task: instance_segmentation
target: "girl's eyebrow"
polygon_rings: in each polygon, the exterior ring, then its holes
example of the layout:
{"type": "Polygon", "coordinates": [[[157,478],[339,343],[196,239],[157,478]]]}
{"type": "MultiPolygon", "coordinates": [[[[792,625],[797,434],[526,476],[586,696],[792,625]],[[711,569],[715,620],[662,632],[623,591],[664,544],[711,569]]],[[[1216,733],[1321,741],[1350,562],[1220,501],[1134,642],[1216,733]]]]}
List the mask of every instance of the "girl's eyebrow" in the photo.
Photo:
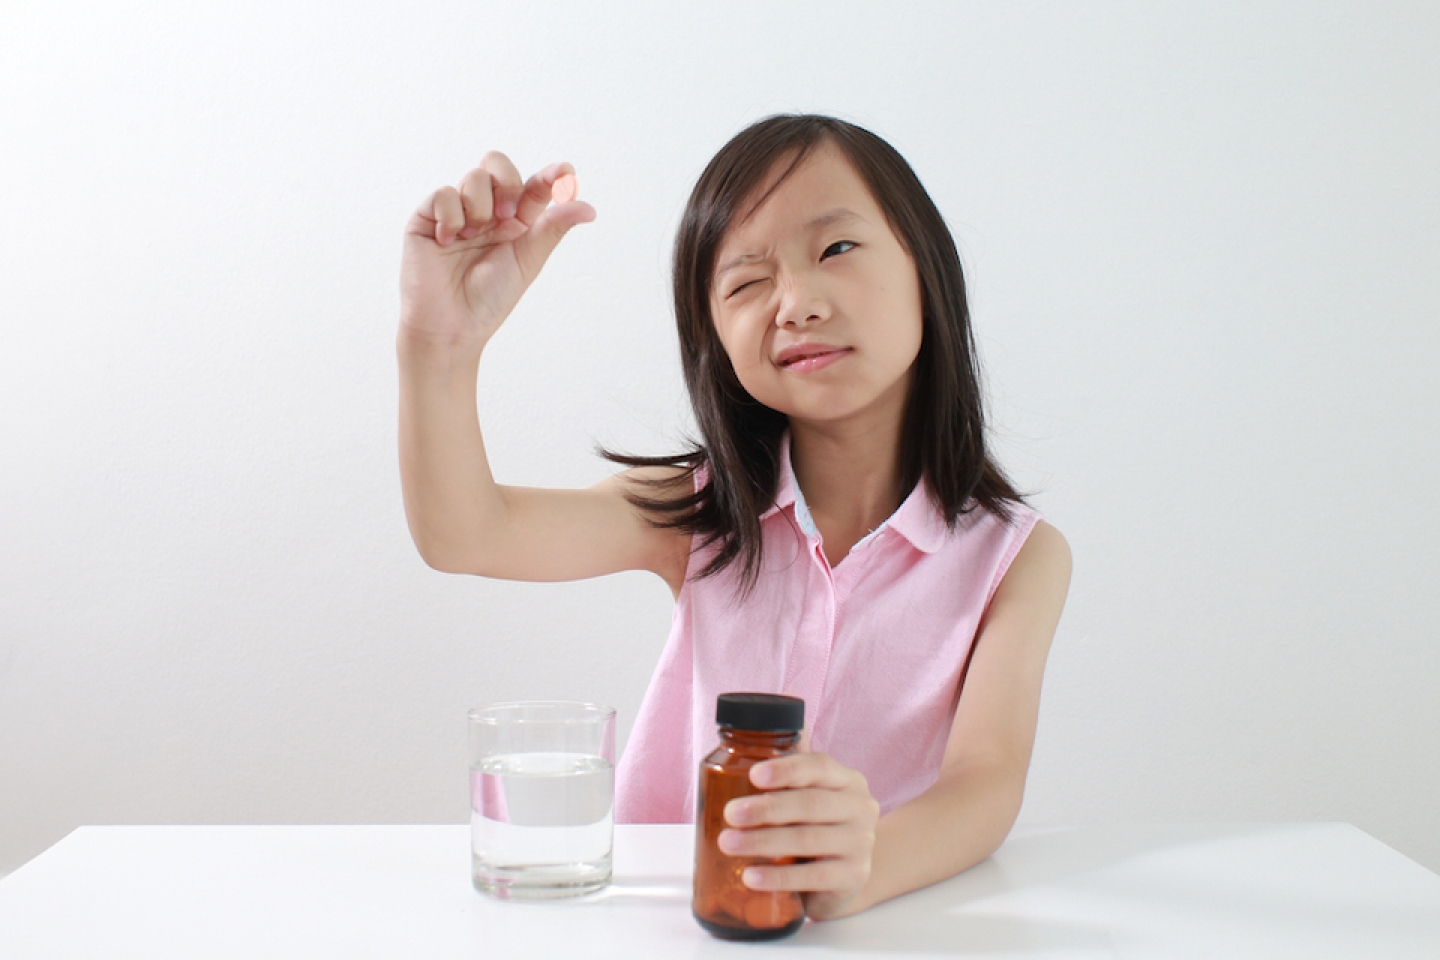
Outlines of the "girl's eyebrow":
{"type": "Polygon", "coordinates": [[[728,260],[717,269],[714,278],[717,282],[729,271],[745,264],[757,261],[763,258],[761,254],[751,253],[747,253],[728,260]]]}
{"type": "MultiPolygon", "coordinates": [[[[860,215],[846,208],[835,208],[817,216],[806,223],[803,228],[809,232],[838,223],[852,220],[865,221],[860,215]]],[[[728,260],[718,267],[713,277],[717,281],[729,271],[742,265],[763,259],[762,255],[754,253],[745,253],[728,260]]]]}
{"type": "Polygon", "coordinates": [[[864,221],[862,216],[846,208],[835,208],[812,219],[806,225],[806,229],[811,230],[850,220],[857,220],[864,221]]]}

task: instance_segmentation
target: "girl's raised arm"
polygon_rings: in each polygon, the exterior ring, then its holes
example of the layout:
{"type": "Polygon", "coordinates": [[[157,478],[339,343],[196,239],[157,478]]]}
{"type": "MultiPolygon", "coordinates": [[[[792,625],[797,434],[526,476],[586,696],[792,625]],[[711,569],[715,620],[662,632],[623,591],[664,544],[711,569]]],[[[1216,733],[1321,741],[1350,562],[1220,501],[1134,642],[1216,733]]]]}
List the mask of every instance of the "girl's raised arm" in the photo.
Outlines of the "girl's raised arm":
{"type": "Polygon", "coordinates": [[[688,537],[652,527],[624,497],[626,486],[652,473],[629,471],[583,491],[504,487],[495,482],[487,461],[477,413],[476,392],[479,363],[484,348],[569,228],[595,218],[591,206],[575,199],[575,177],[569,164],[554,164],[524,182],[506,156],[492,152],[454,188],[440,188],[423,203],[407,224],[401,274],[401,319],[397,342],[400,376],[399,446],[405,508],[413,539],[426,562],[440,570],[519,580],[570,580],[632,569],[648,569],[662,576],[678,593],[688,554],[688,537]]]}

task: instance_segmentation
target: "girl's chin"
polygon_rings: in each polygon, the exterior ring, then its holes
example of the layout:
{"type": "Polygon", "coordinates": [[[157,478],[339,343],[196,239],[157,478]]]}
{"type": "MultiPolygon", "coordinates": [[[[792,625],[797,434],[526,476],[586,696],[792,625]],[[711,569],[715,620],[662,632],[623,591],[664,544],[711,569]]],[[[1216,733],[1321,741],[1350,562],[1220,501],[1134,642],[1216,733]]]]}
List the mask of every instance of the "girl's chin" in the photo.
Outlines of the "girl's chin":
{"type": "Polygon", "coordinates": [[[872,427],[885,425],[881,421],[893,421],[897,428],[902,419],[903,411],[880,408],[874,405],[826,405],[822,406],[781,410],[793,426],[821,428],[833,428],[852,424],[872,427]]]}
{"type": "Polygon", "coordinates": [[[857,391],[855,383],[843,387],[835,383],[828,389],[817,383],[807,384],[808,389],[790,391],[745,389],[750,397],[767,408],[785,416],[794,424],[813,424],[818,427],[837,426],[852,421],[874,426],[890,421],[898,424],[903,418],[908,381],[903,380],[886,389],[877,391],[857,391]]]}

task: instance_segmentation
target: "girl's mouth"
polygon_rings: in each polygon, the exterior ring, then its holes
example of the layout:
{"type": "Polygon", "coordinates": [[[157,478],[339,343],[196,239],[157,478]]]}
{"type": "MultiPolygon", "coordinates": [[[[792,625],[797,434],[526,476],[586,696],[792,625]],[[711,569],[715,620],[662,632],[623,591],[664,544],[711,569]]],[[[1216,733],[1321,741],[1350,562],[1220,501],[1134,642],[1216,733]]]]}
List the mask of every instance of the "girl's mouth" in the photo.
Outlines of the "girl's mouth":
{"type": "Polygon", "coordinates": [[[824,368],[851,352],[851,348],[810,344],[808,345],[796,345],[782,350],[777,358],[777,363],[783,370],[799,373],[808,373],[824,368]]]}

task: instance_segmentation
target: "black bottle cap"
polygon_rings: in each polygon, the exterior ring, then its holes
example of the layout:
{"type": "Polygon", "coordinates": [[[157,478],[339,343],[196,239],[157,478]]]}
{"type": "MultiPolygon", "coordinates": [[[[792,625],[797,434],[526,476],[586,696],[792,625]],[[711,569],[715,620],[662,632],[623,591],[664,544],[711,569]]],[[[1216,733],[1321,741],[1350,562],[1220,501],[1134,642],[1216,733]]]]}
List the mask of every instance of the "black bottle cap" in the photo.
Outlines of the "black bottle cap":
{"type": "Polygon", "coordinates": [[[716,720],[718,726],[760,732],[792,733],[801,731],[804,726],[804,700],[795,697],[757,693],[726,693],[717,697],[716,720]]]}

